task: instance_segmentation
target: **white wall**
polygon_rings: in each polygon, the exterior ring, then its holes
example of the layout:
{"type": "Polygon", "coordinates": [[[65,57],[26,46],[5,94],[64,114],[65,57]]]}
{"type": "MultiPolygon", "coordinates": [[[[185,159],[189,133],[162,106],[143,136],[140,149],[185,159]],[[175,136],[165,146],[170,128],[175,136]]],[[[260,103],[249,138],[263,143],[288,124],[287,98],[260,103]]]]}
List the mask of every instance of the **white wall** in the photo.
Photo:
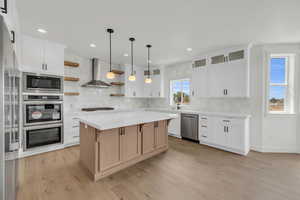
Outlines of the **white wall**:
{"type": "MultiPolygon", "coordinates": [[[[299,55],[296,57],[295,84],[294,88],[295,92],[295,115],[269,115],[264,110],[263,117],[263,126],[262,151],[267,152],[297,152],[300,145],[300,140],[298,143],[299,138],[298,127],[298,119],[299,107],[297,102],[299,102],[299,55]]],[[[264,45],[263,48],[265,58],[263,63],[264,71],[264,83],[267,83],[268,64],[266,59],[267,55],[267,52],[276,53],[292,53],[299,54],[300,50],[300,44],[279,44],[277,45],[264,45]]],[[[264,90],[263,95],[265,93],[263,103],[267,100],[266,92],[267,88],[267,84],[263,85],[264,90]]],[[[265,110],[265,105],[264,103],[262,109],[265,110]]]]}
{"type": "MultiPolygon", "coordinates": [[[[64,81],[64,88],[65,92],[80,92],[80,96],[64,96],[64,109],[65,113],[81,111],[79,110],[83,107],[97,107],[110,106],[123,109],[146,107],[147,105],[147,100],[139,99],[133,99],[122,97],[110,97],[110,93],[120,93],[120,87],[114,86],[107,88],[89,88],[79,87],[83,84],[91,80],[92,79],[91,62],[88,58],[84,58],[79,56],[72,52],[68,51],[65,54],[65,60],[68,60],[81,63],[79,68],[65,67],[65,75],[70,76],[79,77],[81,81],[77,82],[72,82],[64,81]]],[[[102,70],[106,71],[109,69],[104,69],[102,70]]]]}

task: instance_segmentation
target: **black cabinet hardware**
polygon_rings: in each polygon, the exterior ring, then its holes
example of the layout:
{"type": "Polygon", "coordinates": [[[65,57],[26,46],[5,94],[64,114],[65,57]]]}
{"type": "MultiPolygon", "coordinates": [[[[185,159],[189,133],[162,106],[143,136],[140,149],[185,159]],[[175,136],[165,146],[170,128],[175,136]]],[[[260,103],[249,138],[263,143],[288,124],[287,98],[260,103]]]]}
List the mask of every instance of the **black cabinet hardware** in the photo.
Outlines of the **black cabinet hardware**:
{"type": "Polygon", "coordinates": [[[15,31],[11,31],[11,35],[12,39],[11,37],[11,43],[13,43],[14,45],[15,41],[15,31]]]}
{"type": "Polygon", "coordinates": [[[4,0],[3,5],[5,7],[1,7],[1,12],[7,14],[7,9],[8,11],[7,6],[7,0],[4,0]]]}

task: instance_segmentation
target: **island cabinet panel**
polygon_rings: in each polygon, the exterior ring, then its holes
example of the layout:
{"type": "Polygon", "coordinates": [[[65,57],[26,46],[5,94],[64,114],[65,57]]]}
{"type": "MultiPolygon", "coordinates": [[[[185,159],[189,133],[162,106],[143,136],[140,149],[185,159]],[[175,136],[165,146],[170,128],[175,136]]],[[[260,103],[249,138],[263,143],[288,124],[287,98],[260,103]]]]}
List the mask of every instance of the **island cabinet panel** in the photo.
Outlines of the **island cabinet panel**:
{"type": "Polygon", "coordinates": [[[168,142],[167,143],[168,138],[167,133],[167,121],[157,121],[159,122],[155,122],[155,148],[161,148],[167,146],[168,142]]]}
{"type": "Polygon", "coordinates": [[[141,152],[141,139],[139,130],[139,126],[135,125],[137,126],[132,126],[121,128],[121,158],[122,162],[128,161],[140,156],[141,152]]]}
{"type": "Polygon", "coordinates": [[[121,170],[134,164],[168,150],[167,127],[167,120],[161,120],[163,121],[152,122],[148,123],[116,128],[107,130],[98,130],[95,128],[80,122],[80,160],[82,164],[88,171],[91,176],[95,181],[121,170]]]}
{"type": "Polygon", "coordinates": [[[98,131],[98,138],[100,146],[99,147],[100,167],[100,171],[103,171],[111,168],[121,163],[120,142],[120,129],[116,128],[117,129],[113,129],[104,131],[98,131]]]}
{"type": "Polygon", "coordinates": [[[143,125],[142,128],[142,153],[145,154],[149,153],[155,150],[155,133],[154,122],[152,123],[148,123],[143,125]]]}
{"type": "Polygon", "coordinates": [[[98,148],[97,141],[95,140],[96,136],[96,129],[92,127],[86,125],[82,123],[80,123],[80,160],[84,167],[88,169],[91,173],[96,173],[98,170],[98,154],[97,156],[98,148]]]}

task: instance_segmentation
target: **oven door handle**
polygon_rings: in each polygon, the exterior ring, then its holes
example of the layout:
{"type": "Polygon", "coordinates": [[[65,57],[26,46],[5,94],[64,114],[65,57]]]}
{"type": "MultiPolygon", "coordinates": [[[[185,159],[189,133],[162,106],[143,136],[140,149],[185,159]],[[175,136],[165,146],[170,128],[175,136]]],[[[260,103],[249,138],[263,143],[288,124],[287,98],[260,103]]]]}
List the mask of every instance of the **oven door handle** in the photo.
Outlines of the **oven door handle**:
{"type": "Polygon", "coordinates": [[[49,104],[63,104],[63,101],[24,101],[23,104],[25,105],[32,104],[36,105],[49,104]]]}
{"type": "Polygon", "coordinates": [[[53,124],[45,125],[36,126],[24,127],[25,132],[26,131],[29,130],[33,130],[47,128],[64,127],[63,126],[63,124],[61,123],[57,124],[53,124]]]}

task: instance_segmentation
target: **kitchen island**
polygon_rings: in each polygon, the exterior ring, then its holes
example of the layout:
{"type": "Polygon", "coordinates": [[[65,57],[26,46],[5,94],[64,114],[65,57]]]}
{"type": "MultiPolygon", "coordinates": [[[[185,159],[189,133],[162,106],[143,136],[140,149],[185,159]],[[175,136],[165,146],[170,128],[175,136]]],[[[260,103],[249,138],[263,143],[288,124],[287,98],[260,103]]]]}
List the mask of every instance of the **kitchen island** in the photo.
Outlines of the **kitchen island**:
{"type": "Polygon", "coordinates": [[[96,181],[100,179],[141,161],[163,152],[168,149],[167,127],[170,120],[178,116],[175,114],[171,114],[147,111],[121,112],[111,111],[113,112],[105,112],[93,113],[79,117],[80,125],[80,161],[94,181],[96,181]]]}

